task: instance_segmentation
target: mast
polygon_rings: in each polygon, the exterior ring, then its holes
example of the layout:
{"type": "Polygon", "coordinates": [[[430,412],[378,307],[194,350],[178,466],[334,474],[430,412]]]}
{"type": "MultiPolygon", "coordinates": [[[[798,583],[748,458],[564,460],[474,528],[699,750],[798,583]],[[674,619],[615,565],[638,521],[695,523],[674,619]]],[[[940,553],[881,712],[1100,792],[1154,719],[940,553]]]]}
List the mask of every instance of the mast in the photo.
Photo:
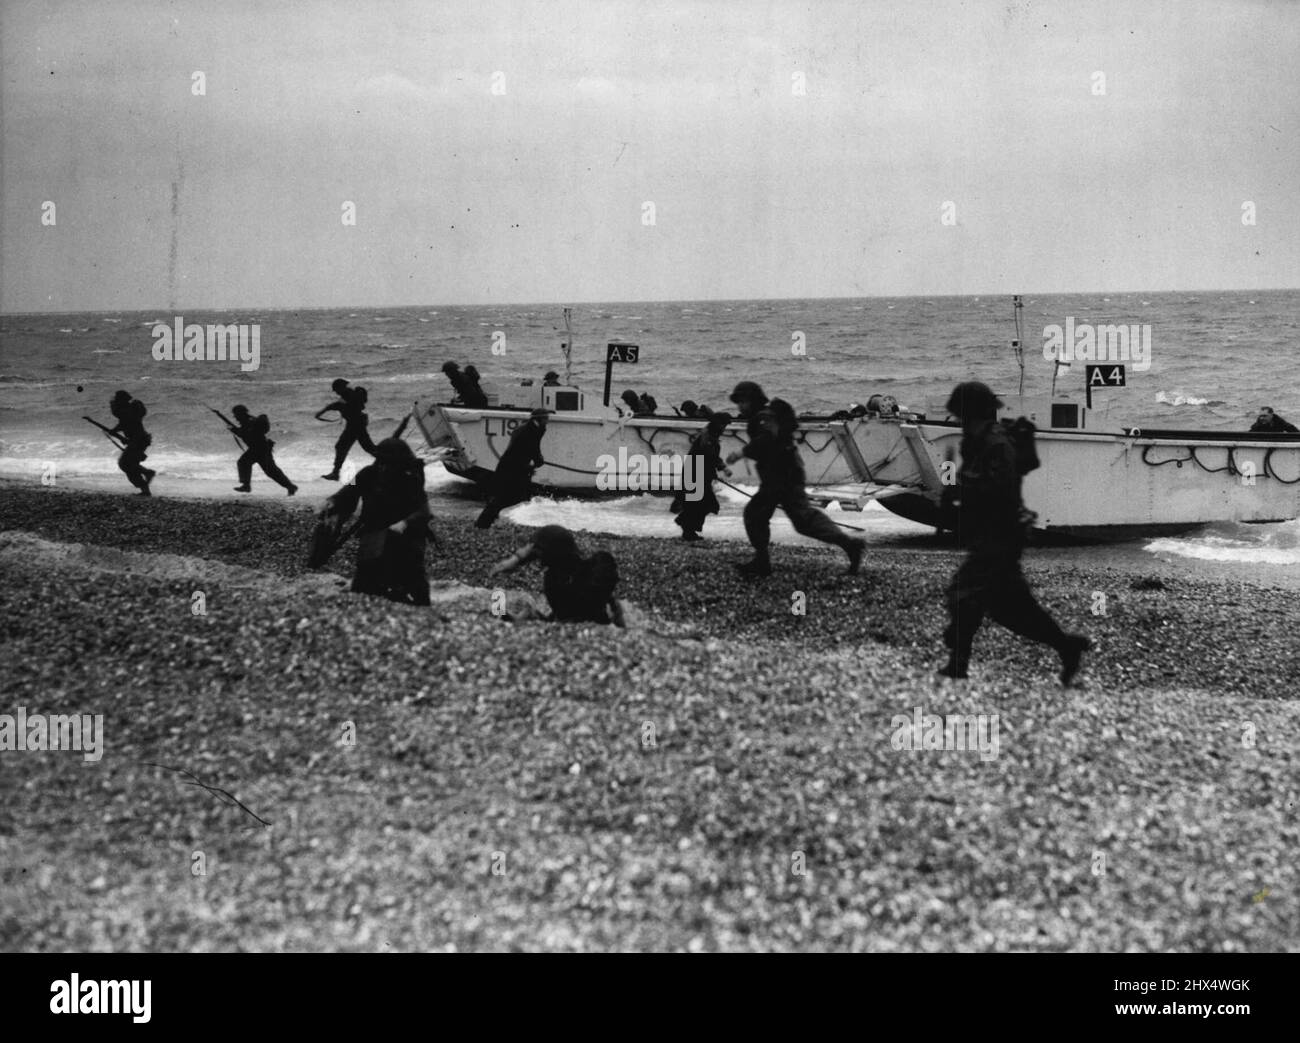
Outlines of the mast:
{"type": "Polygon", "coordinates": [[[1021,295],[1013,295],[1013,306],[1014,322],[1016,337],[1011,343],[1020,369],[1019,394],[1023,398],[1023,390],[1025,371],[1022,324],[1023,301],[1021,295]]]}
{"type": "Polygon", "coordinates": [[[566,385],[572,385],[571,370],[572,336],[571,321],[572,307],[564,307],[563,312],[564,328],[561,340],[561,348],[565,361],[565,368],[564,381],[566,385]]]}

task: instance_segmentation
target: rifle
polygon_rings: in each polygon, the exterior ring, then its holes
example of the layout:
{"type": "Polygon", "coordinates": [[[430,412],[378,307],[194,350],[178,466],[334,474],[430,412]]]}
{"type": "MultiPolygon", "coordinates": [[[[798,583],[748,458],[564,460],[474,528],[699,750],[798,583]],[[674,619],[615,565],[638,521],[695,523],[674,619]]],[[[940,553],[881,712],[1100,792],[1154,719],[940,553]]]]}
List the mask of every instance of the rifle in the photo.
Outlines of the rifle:
{"type": "Polygon", "coordinates": [[[314,529],[309,546],[308,566],[312,568],[322,568],[338,550],[359,530],[361,522],[359,518],[345,531],[340,533],[338,528],[323,519],[318,521],[314,529]]]}
{"type": "Polygon", "coordinates": [[[212,412],[217,415],[230,430],[237,443],[237,445],[242,451],[248,447],[241,440],[238,432],[238,428],[218,410],[212,407],[207,407],[212,412]]]}
{"type": "Polygon", "coordinates": [[[91,423],[105,433],[105,434],[114,444],[120,450],[125,451],[127,447],[111,429],[87,416],[83,415],[83,419],[91,423]]]}

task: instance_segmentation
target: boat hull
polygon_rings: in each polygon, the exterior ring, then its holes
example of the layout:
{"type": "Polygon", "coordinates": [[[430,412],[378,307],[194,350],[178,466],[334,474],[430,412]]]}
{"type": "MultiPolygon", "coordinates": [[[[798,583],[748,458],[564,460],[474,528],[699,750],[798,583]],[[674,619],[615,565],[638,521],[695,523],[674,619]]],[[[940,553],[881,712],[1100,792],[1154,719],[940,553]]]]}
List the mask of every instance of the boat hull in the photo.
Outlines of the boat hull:
{"type": "MultiPolygon", "coordinates": [[[[1213,522],[1279,522],[1300,517],[1300,437],[1169,431],[1136,434],[1039,430],[1035,443],[1041,466],[1023,479],[1025,507],[1037,513],[1039,528],[1085,538],[1109,538],[1182,532],[1213,522]]],[[[920,463],[923,490],[882,499],[882,504],[901,516],[939,528],[938,507],[944,463],[959,466],[961,431],[956,425],[921,423],[901,426],[912,454],[928,457],[928,467],[920,463]]],[[[865,456],[889,440],[879,429],[893,422],[874,422],[854,429],[865,456]]]]}
{"type": "MultiPolygon", "coordinates": [[[[681,462],[692,438],[704,428],[704,421],[658,417],[622,418],[607,416],[557,414],[550,417],[541,446],[546,464],[533,475],[535,484],[571,493],[675,491],[682,487],[681,462]]],[[[452,473],[480,483],[489,480],[514,430],[529,418],[526,409],[469,409],[456,406],[416,404],[416,417],[430,447],[444,452],[442,463],[452,473]]],[[[841,422],[808,422],[799,433],[799,447],[810,486],[837,485],[861,481],[854,443],[841,422]]],[[[730,425],[719,440],[723,457],[744,447],[747,441],[743,424],[730,425]]],[[[759,481],[750,461],[744,458],[732,466],[732,482],[753,486],[759,481]]]]}

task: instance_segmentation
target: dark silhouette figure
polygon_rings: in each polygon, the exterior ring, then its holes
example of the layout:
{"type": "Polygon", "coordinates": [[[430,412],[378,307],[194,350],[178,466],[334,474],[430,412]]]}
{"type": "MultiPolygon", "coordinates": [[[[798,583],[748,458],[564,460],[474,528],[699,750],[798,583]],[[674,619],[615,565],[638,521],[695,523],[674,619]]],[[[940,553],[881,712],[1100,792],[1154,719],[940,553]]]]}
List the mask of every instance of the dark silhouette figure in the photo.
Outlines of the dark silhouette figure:
{"type": "Polygon", "coordinates": [[[640,414],[641,402],[640,398],[635,391],[628,389],[621,394],[620,399],[633,415],[640,414]]]}
{"type": "Polygon", "coordinates": [[[532,472],[545,464],[540,446],[551,410],[537,409],[532,411],[529,419],[512,433],[507,449],[501,455],[494,476],[488,502],[474,524],[478,528],[489,528],[503,510],[531,498],[532,472]]]}
{"type": "Polygon", "coordinates": [[[424,466],[405,441],[390,437],[377,444],[374,463],[362,469],[353,482],[328,499],[320,517],[337,533],[360,504],[359,546],[351,591],[377,595],[399,602],[420,605],[430,604],[425,555],[430,509],[424,486],[424,466]]]}
{"type": "Polygon", "coordinates": [[[1037,465],[1037,459],[1018,445],[1012,428],[997,421],[995,412],[1003,404],[984,383],[970,382],[957,385],[945,408],[962,422],[961,466],[957,485],[945,490],[948,506],[955,507],[958,539],[971,551],[954,576],[947,592],[950,621],[943,637],[951,655],[941,674],[953,678],[966,678],[973,640],[986,615],[1019,635],[1055,648],[1062,661],[1061,682],[1068,686],[1075,678],[1083,652],[1092,646],[1087,637],[1065,633],[1035,599],[1022,572],[1020,561],[1032,516],[1025,511],[1021,495],[1022,476],[1037,465]]]}
{"type": "Polygon", "coordinates": [[[641,415],[654,416],[657,412],[657,401],[654,397],[647,393],[643,393],[640,397],[637,411],[641,415]]]}
{"type": "Polygon", "coordinates": [[[675,523],[682,528],[682,539],[689,542],[702,540],[701,532],[708,514],[719,514],[720,506],[713,488],[719,471],[729,476],[731,472],[725,466],[720,454],[720,436],[731,421],[729,413],[719,413],[710,418],[704,430],[695,436],[688,450],[688,461],[693,458],[694,463],[688,463],[688,474],[693,474],[700,484],[701,498],[693,500],[689,498],[685,489],[676,495],[670,509],[676,516],[675,523]]]}
{"type": "Polygon", "coordinates": [[[475,366],[469,365],[462,371],[456,362],[448,361],[443,364],[442,369],[452,386],[454,391],[453,404],[457,403],[469,408],[487,408],[489,403],[486,395],[479,385],[480,376],[475,366]]]}
{"type": "Polygon", "coordinates": [[[274,441],[269,438],[270,423],[266,413],[253,418],[246,406],[238,404],[231,409],[236,423],[229,422],[220,412],[213,410],[244,444],[245,450],[236,463],[240,483],[234,490],[246,493],[251,491],[251,479],[253,464],[259,465],[267,476],[287,490],[290,497],[297,492],[298,487],[287,478],[276,463],[273,456],[274,441]]]}
{"type": "Polygon", "coordinates": [[[587,557],[581,556],[573,533],[561,526],[551,525],[539,529],[529,543],[492,568],[490,575],[507,573],[534,559],[539,560],[544,567],[543,590],[551,611],[550,620],[558,622],[591,622],[622,627],[625,623],[621,607],[613,595],[619,579],[616,561],[608,551],[598,551],[587,557]]]}
{"type": "Polygon", "coordinates": [[[465,405],[470,408],[488,408],[489,404],[487,396],[480,387],[480,374],[473,365],[467,365],[462,374],[463,386],[462,397],[465,405]]]}
{"type": "Polygon", "coordinates": [[[555,371],[548,371],[543,378],[543,386],[559,386],[559,374],[555,371]]]}
{"type": "Polygon", "coordinates": [[[124,390],[118,390],[110,402],[110,411],[117,422],[112,428],[106,429],[111,436],[119,436],[125,443],[125,447],[118,460],[118,465],[133,486],[144,496],[151,496],[150,485],[157,472],[142,465],[153,439],[143,426],[143,420],[147,413],[147,407],[124,390]]]}
{"type": "Polygon", "coordinates": [[[464,378],[457,363],[453,361],[446,361],[441,368],[453,387],[453,403],[464,402],[464,378]]]}
{"type": "Polygon", "coordinates": [[[1262,407],[1256,420],[1250,429],[1251,432],[1274,433],[1298,433],[1297,427],[1276,414],[1271,407],[1262,407]]]}
{"type": "Polygon", "coordinates": [[[807,499],[805,471],[793,436],[799,425],[793,408],[780,399],[768,400],[760,387],[753,382],[742,381],[734,388],[731,398],[746,421],[749,441],[742,451],[730,454],[725,463],[735,463],[743,456],[755,461],[761,486],[746,506],[743,514],[746,531],[756,554],[751,561],[739,567],[741,572],[753,576],[770,576],[770,521],[777,508],[784,510],[797,533],[838,546],[848,555],[850,575],[858,572],[865,547],[864,540],[849,537],[807,499]]]}
{"type": "Polygon", "coordinates": [[[350,387],[348,381],[338,378],[331,385],[333,391],[338,395],[338,399],[320,410],[315,416],[318,420],[324,419],[324,414],[335,410],[343,417],[344,428],[336,443],[333,471],[321,477],[334,481],[339,480],[341,469],[353,444],[359,444],[364,451],[374,456],[376,448],[368,432],[368,417],[364,410],[368,396],[364,387],[350,387]]]}

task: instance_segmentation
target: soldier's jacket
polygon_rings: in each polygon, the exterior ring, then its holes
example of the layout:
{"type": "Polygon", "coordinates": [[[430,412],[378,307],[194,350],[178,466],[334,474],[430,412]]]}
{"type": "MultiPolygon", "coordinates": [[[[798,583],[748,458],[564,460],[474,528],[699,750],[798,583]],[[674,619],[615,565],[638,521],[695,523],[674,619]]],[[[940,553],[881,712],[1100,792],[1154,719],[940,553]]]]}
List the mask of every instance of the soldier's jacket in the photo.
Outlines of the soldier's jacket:
{"type": "Polygon", "coordinates": [[[267,438],[270,429],[269,418],[265,413],[254,418],[250,417],[247,423],[240,424],[237,429],[237,434],[251,450],[261,450],[274,444],[267,438]]]}
{"type": "Polygon", "coordinates": [[[115,402],[110,405],[110,411],[118,422],[111,430],[120,433],[131,443],[142,442],[147,445],[151,442],[151,437],[144,429],[143,420],[147,413],[147,409],[143,403],[135,399],[124,402],[115,402]]]}
{"type": "Polygon", "coordinates": [[[1016,547],[1024,543],[1024,528],[1021,520],[1022,498],[1021,490],[1022,478],[1018,465],[1017,449],[1011,433],[999,422],[990,419],[962,438],[961,447],[962,464],[958,474],[956,497],[958,506],[957,527],[959,541],[980,548],[1016,547]]]}
{"type": "Polygon", "coordinates": [[[361,502],[361,530],[362,534],[384,529],[399,521],[407,521],[406,538],[423,542],[427,532],[427,523],[431,516],[428,500],[424,487],[423,463],[412,468],[405,468],[379,464],[369,465],[356,474],[355,482],[345,487],[328,500],[342,518],[347,519],[361,502]]]}
{"type": "Polygon", "coordinates": [[[512,434],[507,448],[501,455],[497,469],[497,474],[526,475],[535,467],[539,468],[544,465],[540,445],[544,432],[540,426],[530,420],[519,426],[512,434]]]}
{"type": "Polygon", "coordinates": [[[597,551],[589,557],[580,557],[553,565],[544,572],[543,589],[556,621],[586,621],[602,623],[611,623],[608,607],[619,579],[616,561],[607,551],[597,551]]]}

